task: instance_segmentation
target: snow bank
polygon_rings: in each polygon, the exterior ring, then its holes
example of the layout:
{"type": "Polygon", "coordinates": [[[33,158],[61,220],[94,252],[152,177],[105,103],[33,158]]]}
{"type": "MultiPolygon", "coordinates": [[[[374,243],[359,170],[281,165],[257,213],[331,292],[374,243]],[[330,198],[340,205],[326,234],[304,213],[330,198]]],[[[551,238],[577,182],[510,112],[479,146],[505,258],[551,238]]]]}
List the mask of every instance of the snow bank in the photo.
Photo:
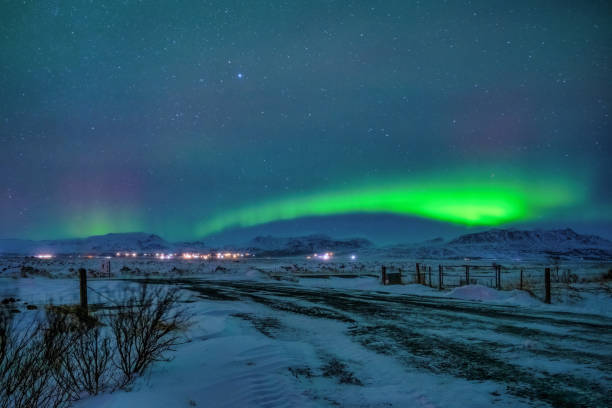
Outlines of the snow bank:
{"type": "Polygon", "coordinates": [[[481,285],[468,285],[453,289],[453,290],[445,295],[448,297],[465,300],[476,301],[481,301],[491,303],[498,303],[511,304],[521,306],[535,306],[540,305],[543,303],[533,297],[527,292],[518,290],[506,291],[500,291],[481,285]]]}
{"type": "Polygon", "coordinates": [[[558,304],[560,309],[574,313],[585,313],[612,317],[612,281],[605,281],[603,282],[594,282],[573,284],[569,286],[562,291],[556,291],[553,288],[553,305],[558,304]]]}
{"type": "Polygon", "coordinates": [[[358,290],[382,292],[393,294],[407,294],[432,296],[441,295],[438,290],[422,285],[415,284],[395,285],[391,285],[385,286],[380,283],[380,279],[372,277],[344,278],[336,278],[332,277],[327,279],[307,278],[303,278],[299,279],[299,286],[340,289],[349,290],[358,290]]]}

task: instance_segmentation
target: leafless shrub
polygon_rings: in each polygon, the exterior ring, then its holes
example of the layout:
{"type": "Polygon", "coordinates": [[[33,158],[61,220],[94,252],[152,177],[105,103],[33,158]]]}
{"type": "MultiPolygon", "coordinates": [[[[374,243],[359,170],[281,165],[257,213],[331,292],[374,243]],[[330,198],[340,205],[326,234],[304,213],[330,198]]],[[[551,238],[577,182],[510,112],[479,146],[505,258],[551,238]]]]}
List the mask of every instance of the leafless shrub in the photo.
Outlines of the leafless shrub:
{"type": "Polygon", "coordinates": [[[92,395],[96,395],[105,390],[112,389],[114,385],[111,369],[112,347],[110,334],[102,328],[95,318],[85,319],[76,315],[57,313],[48,313],[47,346],[48,360],[57,383],[69,396],[71,401],[79,399],[83,392],[92,395]]]}
{"type": "Polygon", "coordinates": [[[151,288],[144,284],[136,294],[125,298],[120,304],[119,311],[111,316],[108,323],[113,334],[116,357],[114,361],[115,366],[123,373],[123,379],[120,386],[124,386],[130,383],[136,375],[142,375],[146,368],[155,361],[165,361],[169,359],[167,352],[173,350],[175,346],[183,342],[182,329],[188,325],[189,319],[185,309],[177,307],[179,299],[178,289],[151,288]]]}
{"type": "Polygon", "coordinates": [[[33,276],[36,276],[51,277],[51,275],[47,270],[43,269],[34,268],[34,267],[27,265],[28,266],[25,265],[21,267],[20,272],[21,277],[25,278],[33,276]]]}
{"type": "Polygon", "coordinates": [[[43,407],[62,407],[68,405],[68,397],[56,383],[52,370],[49,369],[44,326],[35,320],[21,327],[16,326],[11,316],[4,312],[0,312],[0,408],[43,407]]]}
{"type": "Polygon", "coordinates": [[[117,311],[106,316],[102,320],[107,326],[102,325],[97,316],[84,314],[71,307],[49,307],[45,318],[41,320],[39,314],[24,316],[18,321],[4,308],[0,308],[0,408],[45,407],[58,408],[67,406],[85,394],[95,395],[104,391],[126,386],[138,375],[142,374],[154,361],[169,360],[168,352],[183,341],[182,329],[190,322],[185,309],[177,306],[179,299],[178,290],[150,289],[144,286],[137,292],[125,297],[117,311]]]}
{"type": "Polygon", "coordinates": [[[337,378],[340,383],[343,384],[364,385],[357,377],[355,377],[354,373],[350,372],[345,364],[337,359],[333,358],[322,367],[322,375],[325,377],[333,377],[337,378]]]}

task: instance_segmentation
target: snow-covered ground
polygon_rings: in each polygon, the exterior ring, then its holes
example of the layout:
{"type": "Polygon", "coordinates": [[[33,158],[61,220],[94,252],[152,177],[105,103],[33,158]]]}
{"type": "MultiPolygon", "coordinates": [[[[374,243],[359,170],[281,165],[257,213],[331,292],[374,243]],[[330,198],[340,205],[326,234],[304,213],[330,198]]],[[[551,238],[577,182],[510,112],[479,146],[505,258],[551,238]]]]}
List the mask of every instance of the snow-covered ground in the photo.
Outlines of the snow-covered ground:
{"type": "MultiPolygon", "coordinates": [[[[576,262],[553,266],[552,306],[544,305],[543,269],[548,265],[544,263],[505,263],[502,273],[503,291],[498,291],[491,288],[494,277],[493,267],[472,266],[472,275],[482,278],[470,278],[477,283],[467,286],[455,287],[464,277],[463,266],[457,267],[458,261],[418,260],[421,264],[433,268],[433,273],[425,274],[425,281],[432,279],[432,286],[437,287],[437,264],[444,265],[444,290],[440,291],[423,285],[409,284],[414,281],[415,260],[407,259],[384,260],[377,257],[352,260],[347,256],[327,262],[308,260],[304,257],[246,259],[223,261],[208,261],[175,259],[162,261],[149,258],[111,258],[111,278],[152,277],[203,277],[207,279],[268,281],[272,278],[305,286],[352,289],[448,297],[492,303],[530,306],[550,310],[561,310],[612,315],[612,279],[601,278],[612,269],[612,264],[599,262],[576,262]],[[380,284],[379,276],[382,264],[390,271],[401,271],[405,285],[385,286],[380,284]],[[563,283],[553,278],[573,274],[577,278],[575,283],[563,283]],[[524,277],[526,291],[515,290],[519,285],[519,272],[521,268],[525,270],[524,277]],[[333,278],[337,274],[350,276],[350,278],[333,278]]],[[[109,259],[101,257],[61,257],[50,259],[40,259],[29,257],[0,257],[0,278],[46,277],[52,279],[76,279],[78,268],[85,268],[90,278],[108,277],[101,273],[101,264],[109,259]]],[[[56,295],[54,290],[47,290],[50,298],[56,295]]],[[[475,265],[482,265],[481,261],[475,265]]]]}
{"type": "MultiPolygon", "coordinates": [[[[363,267],[363,276],[352,278],[294,278],[290,281],[270,279],[268,272],[295,270],[295,262],[271,260],[217,264],[181,262],[152,263],[148,260],[113,261],[114,279],[89,278],[89,303],[109,303],[127,286],[141,285],[146,274],[150,282],[181,287],[196,320],[187,334],[191,341],[178,347],[171,362],[156,364],[128,390],[82,399],[75,407],[179,407],[183,406],[248,407],[348,406],[361,407],[405,406],[430,407],[610,406],[612,402],[612,290],[609,281],[570,284],[556,295],[554,305],[546,305],[526,292],[517,290],[500,291],[481,285],[470,285],[443,291],[416,284],[382,286],[369,272],[378,270],[381,264],[363,267]]],[[[19,300],[10,306],[24,314],[37,312],[25,309],[25,305],[78,303],[78,281],[70,268],[84,267],[96,270],[100,259],[39,261],[26,265],[49,273],[28,273],[29,278],[20,278],[23,262],[12,260],[4,262],[4,276],[14,276],[0,279],[0,298],[14,297],[19,300]]]]}

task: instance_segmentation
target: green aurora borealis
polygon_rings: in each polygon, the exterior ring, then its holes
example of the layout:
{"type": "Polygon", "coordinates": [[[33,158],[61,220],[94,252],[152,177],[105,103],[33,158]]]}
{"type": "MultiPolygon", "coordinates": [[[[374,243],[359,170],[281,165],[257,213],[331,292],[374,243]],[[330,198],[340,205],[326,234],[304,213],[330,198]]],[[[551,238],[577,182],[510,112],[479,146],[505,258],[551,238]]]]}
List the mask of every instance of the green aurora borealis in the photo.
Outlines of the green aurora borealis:
{"type": "Polygon", "coordinates": [[[465,182],[469,177],[440,182],[438,178],[418,183],[381,183],[381,185],[313,193],[298,197],[284,198],[223,213],[199,225],[197,235],[208,235],[232,227],[247,227],[270,222],[309,216],[321,216],[351,213],[386,213],[421,217],[471,226],[495,226],[518,221],[524,221],[545,218],[547,214],[582,201],[583,193],[577,186],[562,185],[553,181],[538,184],[525,182],[465,182]]]}
{"type": "Polygon", "coordinates": [[[51,239],[137,231],[155,233],[169,240],[244,242],[256,235],[297,235],[321,233],[336,237],[363,236],[377,242],[409,242],[491,227],[570,228],[612,237],[612,55],[610,51],[612,3],[608,1],[571,2],[518,0],[510,2],[482,0],[463,1],[355,0],[268,1],[216,0],[206,2],[49,0],[42,2],[3,2],[0,20],[0,238],[51,239]]]}

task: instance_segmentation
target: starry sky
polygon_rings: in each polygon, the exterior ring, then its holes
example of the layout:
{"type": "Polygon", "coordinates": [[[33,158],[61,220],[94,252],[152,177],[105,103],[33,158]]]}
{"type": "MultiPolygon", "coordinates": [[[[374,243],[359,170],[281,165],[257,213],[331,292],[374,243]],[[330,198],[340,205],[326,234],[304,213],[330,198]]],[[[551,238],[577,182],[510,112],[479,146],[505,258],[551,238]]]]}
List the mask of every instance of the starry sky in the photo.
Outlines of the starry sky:
{"type": "Polygon", "coordinates": [[[339,236],[367,236],[379,242],[420,239],[490,226],[565,227],[612,235],[612,129],[610,124],[612,36],[612,7],[608,1],[320,1],[84,1],[2,1],[0,9],[0,237],[39,239],[76,237],[113,232],[146,231],[174,240],[234,238],[260,233],[291,235],[318,232],[339,236]]]}

